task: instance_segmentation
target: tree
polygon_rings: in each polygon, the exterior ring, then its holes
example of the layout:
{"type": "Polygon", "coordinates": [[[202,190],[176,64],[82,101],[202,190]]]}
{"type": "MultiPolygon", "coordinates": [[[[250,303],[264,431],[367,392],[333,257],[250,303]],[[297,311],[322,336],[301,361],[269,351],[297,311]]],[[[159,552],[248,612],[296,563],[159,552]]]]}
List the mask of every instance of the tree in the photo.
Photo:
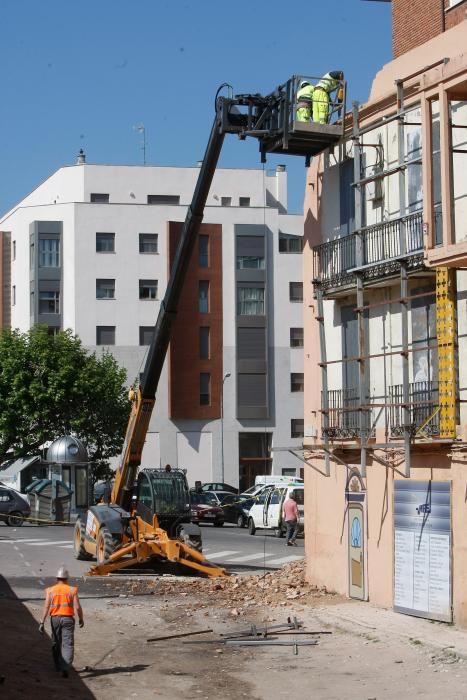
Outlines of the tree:
{"type": "Polygon", "coordinates": [[[99,356],[87,352],[78,337],[67,331],[49,335],[46,327],[38,326],[26,333],[5,329],[0,334],[0,462],[9,457],[18,457],[37,452],[40,446],[65,434],[74,434],[82,440],[87,448],[90,460],[101,472],[109,458],[120,453],[130,410],[125,384],[126,372],[108,351],[99,356]]]}

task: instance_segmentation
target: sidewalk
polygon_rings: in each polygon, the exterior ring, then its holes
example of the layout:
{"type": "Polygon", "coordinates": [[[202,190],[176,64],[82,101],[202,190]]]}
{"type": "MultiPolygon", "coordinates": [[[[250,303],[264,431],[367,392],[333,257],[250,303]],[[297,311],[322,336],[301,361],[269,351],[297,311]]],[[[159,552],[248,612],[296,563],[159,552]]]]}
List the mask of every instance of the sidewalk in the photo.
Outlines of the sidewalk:
{"type": "Polygon", "coordinates": [[[467,659],[467,630],[462,630],[453,625],[401,614],[388,609],[377,608],[370,603],[350,600],[347,602],[331,606],[317,606],[312,612],[313,619],[350,633],[373,633],[379,637],[383,635],[415,644],[419,643],[436,651],[441,651],[449,649],[451,653],[462,659],[467,659]]]}

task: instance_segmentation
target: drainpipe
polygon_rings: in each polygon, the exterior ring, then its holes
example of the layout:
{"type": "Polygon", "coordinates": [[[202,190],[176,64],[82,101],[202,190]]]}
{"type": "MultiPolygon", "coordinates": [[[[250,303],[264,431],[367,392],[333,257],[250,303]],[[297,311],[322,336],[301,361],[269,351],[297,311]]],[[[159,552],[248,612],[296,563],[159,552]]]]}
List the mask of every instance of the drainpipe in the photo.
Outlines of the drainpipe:
{"type": "Polygon", "coordinates": [[[446,29],[445,16],[445,0],[440,0],[441,18],[441,31],[444,33],[446,29]]]}

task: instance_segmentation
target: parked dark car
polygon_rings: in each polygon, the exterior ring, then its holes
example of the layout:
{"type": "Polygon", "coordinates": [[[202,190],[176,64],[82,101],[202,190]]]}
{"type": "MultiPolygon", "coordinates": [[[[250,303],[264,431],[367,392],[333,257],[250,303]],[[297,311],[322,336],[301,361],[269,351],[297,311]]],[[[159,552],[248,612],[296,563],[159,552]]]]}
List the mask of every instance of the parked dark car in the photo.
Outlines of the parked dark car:
{"type": "Polygon", "coordinates": [[[215,527],[220,527],[224,525],[225,518],[223,509],[219,506],[214,498],[212,493],[206,492],[207,493],[193,491],[190,493],[191,507],[191,521],[198,524],[205,523],[212,523],[215,527]]]}
{"type": "Polygon", "coordinates": [[[230,492],[236,494],[238,493],[238,489],[225,483],[215,482],[209,482],[201,485],[201,491],[205,492],[208,491],[215,491],[213,492],[223,491],[230,492]]]}
{"type": "Polygon", "coordinates": [[[0,520],[4,522],[9,526],[21,526],[26,518],[30,517],[30,506],[25,496],[12,489],[5,486],[0,486],[0,520]]]}
{"type": "Polygon", "coordinates": [[[222,499],[221,506],[224,511],[225,522],[233,523],[240,527],[247,527],[249,511],[255,500],[251,498],[247,498],[231,494],[233,495],[227,495],[222,499]]]}

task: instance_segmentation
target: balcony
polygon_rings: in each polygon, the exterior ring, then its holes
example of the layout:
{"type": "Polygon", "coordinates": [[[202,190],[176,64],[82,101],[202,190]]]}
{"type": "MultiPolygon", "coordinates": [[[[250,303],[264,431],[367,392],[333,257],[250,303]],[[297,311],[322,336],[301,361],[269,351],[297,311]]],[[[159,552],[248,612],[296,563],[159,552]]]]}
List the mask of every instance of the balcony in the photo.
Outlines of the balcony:
{"type": "Polygon", "coordinates": [[[418,269],[423,267],[423,225],[422,212],[417,212],[408,216],[363,228],[352,234],[313,247],[313,272],[314,282],[320,284],[325,292],[330,293],[351,286],[356,284],[355,272],[360,272],[367,281],[376,281],[398,273],[400,260],[406,260],[410,269],[418,269]]]}
{"type": "MultiPolygon", "coordinates": [[[[409,383],[409,402],[410,422],[409,427],[411,435],[415,436],[419,431],[426,436],[434,436],[439,435],[439,412],[433,415],[438,407],[438,382],[432,381],[409,383]]],[[[389,405],[389,427],[391,437],[399,437],[403,435],[405,426],[404,420],[403,385],[391,385],[389,389],[388,401],[389,405]]]]}
{"type": "MultiPolygon", "coordinates": [[[[322,391],[322,434],[330,439],[355,438],[359,437],[361,432],[361,424],[360,426],[361,412],[359,409],[359,396],[357,387],[335,390],[329,390],[326,395],[322,391]]],[[[371,412],[367,409],[364,413],[366,425],[370,425],[371,412]]]]}
{"type": "MultiPolygon", "coordinates": [[[[339,439],[360,438],[361,432],[358,387],[346,389],[329,390],[326,397],[322,391],[322,435],[330,439],[339,439]]],[[[410,420],[409,427],[412,437],[433,437],[439,435],[439,415],[436,411],[438,404],[438,382],[432,381],[409,383],[409,404],[410,420]]],[[[403,384],[389,386],[386,409],[379,417],[378,423],[382,425],[388,424],[390,438],[399,438],[405,436],[403,384]]],[[[367,407],[371,404],[371,400],[365,402],[364,414],[366,423],[363,427],[368,436],[374,436],[374,409],[367,407]],[[373,430],[369,430],[372,425],[373,430]]]]}

